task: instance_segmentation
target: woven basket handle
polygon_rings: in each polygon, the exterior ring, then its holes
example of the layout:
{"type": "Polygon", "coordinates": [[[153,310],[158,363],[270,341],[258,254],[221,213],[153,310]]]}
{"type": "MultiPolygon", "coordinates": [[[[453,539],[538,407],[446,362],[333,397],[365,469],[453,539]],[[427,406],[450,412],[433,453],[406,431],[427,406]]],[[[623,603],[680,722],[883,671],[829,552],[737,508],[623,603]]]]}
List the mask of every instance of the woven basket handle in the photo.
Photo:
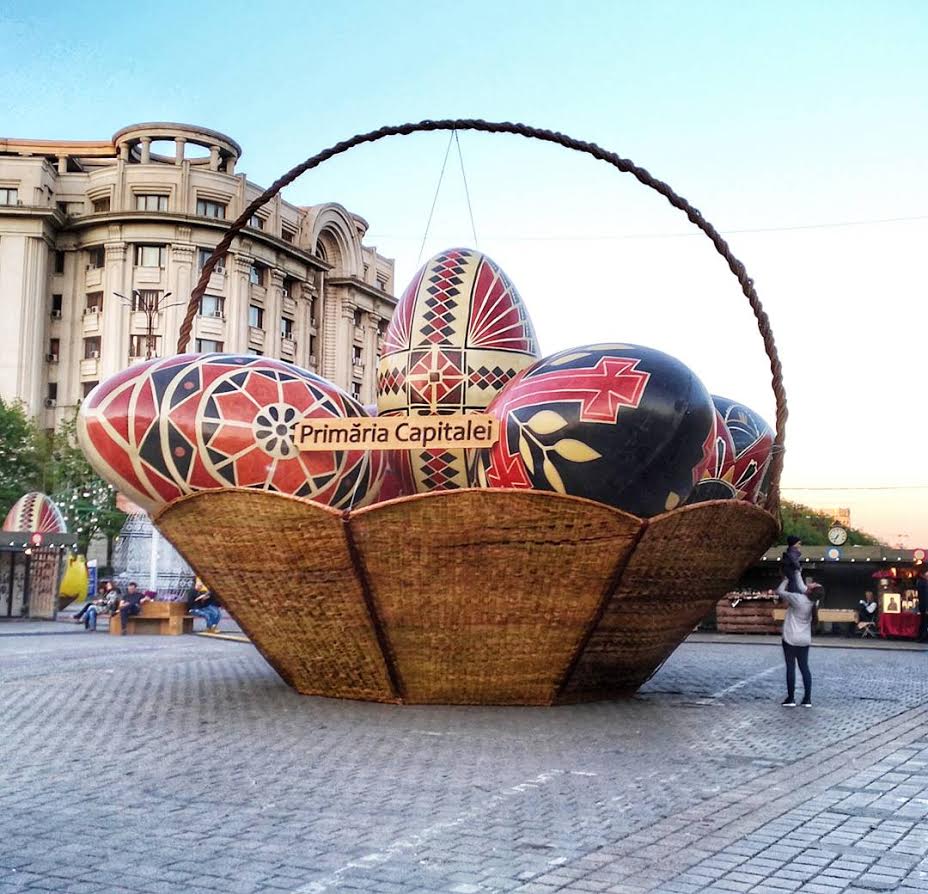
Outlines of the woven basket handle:
{"type": "Polygon", "coordinates": [[[779,506],[779,483],[784,460],[785,428],[788,413],[781,366],[768,318],[744,266],[732,253],[724,239],[699,211],[678,195],[665,183],[655,178],[646,170],[595,144],[577,140],[560,133],[509,122],[496,123],[475,119],[448,119],[389,126],[342,141],[309,158],[286,173],[249,204],[234,222],[204,265],[198,281],[191,294],[186,314],[179,331],[177,351],[183,353],[190,339],[194,318],[214,267],[228,250],[234,238],[247,224],[255,212],[303,173],[356,146],[391,136],[433,131],[470,130],[492,133],[508,133],[552,143],[590,155],[634,176],[640,183],[655,190],[680,211],[711,240],[717,252],[725,259],[731,272],[738,280],[755,316],[770,363],[773,390],[776,402],[776,430],[770,474],[770,487],[764,507],[776,514],[779,506]]]}

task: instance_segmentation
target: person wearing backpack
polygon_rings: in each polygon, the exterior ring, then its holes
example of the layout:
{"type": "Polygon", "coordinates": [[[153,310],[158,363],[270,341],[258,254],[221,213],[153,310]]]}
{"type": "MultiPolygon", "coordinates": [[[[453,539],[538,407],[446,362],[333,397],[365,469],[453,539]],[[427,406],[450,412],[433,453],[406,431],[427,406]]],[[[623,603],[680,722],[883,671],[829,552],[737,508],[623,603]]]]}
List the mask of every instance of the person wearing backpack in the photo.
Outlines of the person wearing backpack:
{"type": "Polygon", "coordinates": [[[814,584],[807,586],[799,581],[802,592],[794,592],[792,586],[796,584],[785,577],[776,591],[777,596],[788,603],[782,630],[782,645],[786,667],[787,698],[781,703],[785,707],[796,707],[795,690],[796,664],[798,663],[803,682],[804,690],[802,706],[811,708],[812,677],[808,662],[813,628],[817,623],[817,603],[813,597],[820,585],[814,584]]]}

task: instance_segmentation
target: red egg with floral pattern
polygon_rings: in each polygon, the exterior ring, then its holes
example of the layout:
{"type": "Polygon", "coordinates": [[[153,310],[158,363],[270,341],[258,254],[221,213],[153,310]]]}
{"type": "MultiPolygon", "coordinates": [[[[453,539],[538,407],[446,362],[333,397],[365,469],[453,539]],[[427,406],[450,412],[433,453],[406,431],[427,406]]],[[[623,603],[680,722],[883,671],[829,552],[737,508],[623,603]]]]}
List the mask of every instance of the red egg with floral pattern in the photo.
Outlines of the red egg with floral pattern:
{"type": "MultiPolygon", "coordinates": [[[[457,248],[443,251],[431,258],[417,273],[400,298],[384,338],[378,376],[378,415],[454,414],[484,410],[509,380],[537,359],[537,340],[523,300],[503,270],[489,257],[473,249],[457,248]]],[[[396,451],[390,461],[407,493],[467,487],[466,452],[461,449],[396,451]]]]}
{"type": "Polygon", "coordinates": [[[621,344],[602,344],[565,350],[539,361],[506,385],[487,411],[500,421],[500,440],[491,448],[477,450],[471,476],[477,486],[531,488],[585,497],[646,518],[683,504],[713,461],[715,444],[715,410],[707,390],[693,372],[673,357],[650,348],[621,344]]]}
{"type": "Polygon", "coordinates": [[[81,446],[97,473],[150,512],[190,492],[225,487],[254,488],[311,499],[340,509],[363,505],[376,499],[382,480],[383,462],[377,451],[298,451],[293,442],[293,427],[300,418],[342,418],[366,415],[361,405],[326,379],[282,361],[249,355],[217,354],[185,354],[135,365],[99,384],[82,404],[77,427],[81,446]]]}

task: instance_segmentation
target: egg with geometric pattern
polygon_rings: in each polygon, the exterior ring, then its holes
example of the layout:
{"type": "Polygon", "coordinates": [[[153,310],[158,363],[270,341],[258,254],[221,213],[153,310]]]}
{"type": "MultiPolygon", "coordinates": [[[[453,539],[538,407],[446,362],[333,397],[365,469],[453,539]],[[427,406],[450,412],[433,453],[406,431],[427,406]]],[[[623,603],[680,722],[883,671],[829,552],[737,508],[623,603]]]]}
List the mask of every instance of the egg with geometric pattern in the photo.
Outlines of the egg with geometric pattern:
{"type": "Polygon", "coordinates": [[[734,443],[721,414],[716,411],[716,420],[714,446],[712,461],[704,470],[702,476],[687,500],[687,504],[723,499],[743,499],[744,493],[734,486],[735,466],[736,461],[734,443]]]}
{"type": "MultiPolygon", "coordinates": [[[[525,304],[507,274],[488,256],[471,248],[452,248],[436,254],[423,265],[400,298],[384,337],[378,373],[378,416],[446,414],[483,411],[509,380],[537,359],[537,341],[525,304]]],[[[402,481],[402,490],[411,493],[467,487],[466,452],[462,449],[393,451],[390,462],[402,481]]]]}
{"type": "Polygon", "coordinates": [[[682,506],[715,458],[715,412],[710,395],[696,375],[681,362],[657,350],[626,344],[599,344],[565,350],[537,362],[507,384],[486,411],[500,422],[500,438],[494,446],[476,451],[471,475],[475,486],[547,490],[591,499],[645,518],[682,506]]]}
{"type": "Polygon", "coordinates": [[[749,407],[728,398],[713,395],[712,399],[732,439],[735,455],[732,483],[743,499],[755,504],[765,503],[770,482],[769,477],[775,435],[772,429],[762,417],[749,407]]]}
{"type": "Polygon", "coordinates": [[[300,418],[338,418],[366,416],[362,406],[330,381],[283,361],[251,355],[217,354],[185,354],[136,364],[100,383],[82,403],[78,419],[79,443],[98,474],[139,505],[151,512],[188,493],[224,487],[253,488],[310,499],[339,509],[361,506],[376,499],[382,481],[383,457],[375,450],[298,451],[293,442],[293,428],[300,418]]]}

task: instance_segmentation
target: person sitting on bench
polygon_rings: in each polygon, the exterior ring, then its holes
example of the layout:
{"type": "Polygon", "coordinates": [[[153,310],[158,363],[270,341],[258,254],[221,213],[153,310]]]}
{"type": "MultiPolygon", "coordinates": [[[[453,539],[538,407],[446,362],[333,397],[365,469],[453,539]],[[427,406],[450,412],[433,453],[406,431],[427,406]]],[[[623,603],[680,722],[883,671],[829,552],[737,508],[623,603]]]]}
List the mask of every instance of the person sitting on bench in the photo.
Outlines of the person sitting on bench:
{"type": "Polygon", "coordinates": [[[878,606],[877,599],[872,591],[866,591],[865,598],[859,601],[857,629],[860,636],[872,636],[876,621],[878,606]]]}
{"type": "Polygon", "coordinates": [[[118,604],[118,611],[120,619],[120,635],[127,635],[128,617],[138,615],[141,609],[141,604],[153,600],[151,596],[139,592],[135,582],[130,582],[127,587],[126,595],[120,598],[118,604]]]}
{"type": "Polygon", "coordinates": [[[217,600],[201,581],[197,580],[196,585],[187,591],[187,610],[189,614],[203,618],[206,622],[206,633],[218,633],[221,614],[217,600]]]}

